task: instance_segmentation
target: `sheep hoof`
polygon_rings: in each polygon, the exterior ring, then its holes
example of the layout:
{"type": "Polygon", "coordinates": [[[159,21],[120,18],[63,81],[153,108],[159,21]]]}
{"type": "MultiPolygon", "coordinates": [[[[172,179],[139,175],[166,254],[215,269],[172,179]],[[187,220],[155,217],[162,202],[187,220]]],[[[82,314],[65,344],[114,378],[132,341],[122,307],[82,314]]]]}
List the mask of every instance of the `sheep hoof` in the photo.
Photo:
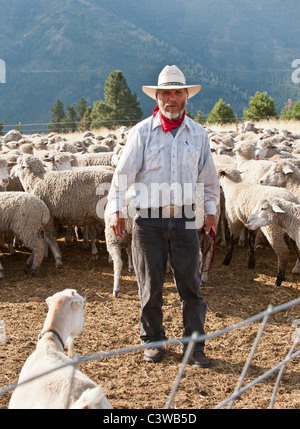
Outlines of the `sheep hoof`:
{"type": "Polygon", "coordinates": [[[281,286],[282,281],[286,280],[285,279],[285,273],[281,270],[279,270],[277,276],[275,284],[275,286],[281,286]]]}
{"type": "Polygon", "coordinates": [[[95,261],[99,260],[98,259],[98,254],[92,254],[92,259],[95,261]]]}
{"type": "Polygon", "coordinates": [[[118,298],[120,297],[120,295],[119,291],[113,291],[113,297],[118,298]]]}
{"type": "Polygon", "coordinates": [[[24,270],[24,271],[26,274],[30,274],[31,270],[31,269],[30,265],[25,265],[24,270]]]}
{"type": "Polygon", "coordinates": [[[55,267],[58,268],[62,267],[63,265],[63,264],[61,260],[55,262],[55,267]]]}
{"type": "Polygon", "coordinates": [[[25,271],[27,270],[24,271],[28,274],[28,278],[31,278],[35,276],[38,272],[38,270],[34,269],[30,269],[32,270],[27,271],[29,270],[25,271]]]}
{"type": "Polygon", "coordinates": [[[248,262],[248,269],[254,269],[255,267],[255,260],[254,260],[250,258],[248,262]]]}

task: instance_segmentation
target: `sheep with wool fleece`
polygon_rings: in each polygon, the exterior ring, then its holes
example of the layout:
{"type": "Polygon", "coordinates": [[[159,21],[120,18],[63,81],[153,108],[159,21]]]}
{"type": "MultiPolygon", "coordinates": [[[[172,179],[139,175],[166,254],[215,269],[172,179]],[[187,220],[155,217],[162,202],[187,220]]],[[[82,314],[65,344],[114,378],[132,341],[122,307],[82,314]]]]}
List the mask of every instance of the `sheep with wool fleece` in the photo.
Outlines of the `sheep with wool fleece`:
{"type": "MultiPolygon", "coordinates": [[[[31,277],[37,273],[44,257],[44,240],[42,236],[42,232],[50,220],[50,213],[45,203],[36,196],[25,192],[2,192],[0,195],[0,232],[7,232],[11,233],[24,243],[24,245],[30,249],[32,253],[26,262],[25,271],[31,277]]],[[[45,239],[52,247],[52,237],[45,233],[45,239]]],[[[57,253],[57,260],[62,256],[57,253]]]]}
{"type": "Polygon", "coordinates": [[[110,207],[109,202],[105,209],[105,239],[107,250],[113,263],[114,272],[114,276],[113,297],[120,297],[120,281],[121,271],[123,266],[122,255],[122,248],[125,248],[127,254],[128,260],[128,272],[133,272],[134,271],[132,259],[132,252],[131,248],[132,236],[132,231],[133,221],[132,216],[128,215],[124,212],[123,214],[125,218],[125,233],[124,237],[120,237],[115,235],[110,225],[110,220],[111,214],[110,207]]]}
{"type": "Polygon", "coordinates": [[[113,161],[117,157],[114,155],[116,155],[114,151],[109,152],[88,153],[80,154],[82,153],[76,154],[75,154],[74,158],[75,162],[74,166],[89,166],[102,165],[115,166],[113,161]]]}
{"type": "Polygon", "coordinates": [[[300,200],[300,170],[291,162],[287,160],[280,160],[270,167],[270,168],[261,178],[259,183],[264,186],[283,187],[292,192],[300,200]]]}
{"type": "Polygon", "coordinates": [[[46,171],[42,161],[35,157],[29,155],[21,158],[18,167],[18,175],[25,191],[36,195],[44,201],[50,211],[51,217],[51,223],[46,226],[46,230],[49,228],[53,235],[55,232],[53,226],[56,221],[63,225],[84,226],[89,226],[89,233],[92,244],[92,253],[93,259],[97,259],[98,255],[98,250],[96,244],[97,228],[98,224],[104,222],[104,207],[106,200],[106,195],[110,187],[113,174],[113,171],[102,169],[98,171],[71,171],[67,170],[61,171],[46,171]]]}
{"type": "Polygon", "coordinates": [[[300,204],[280,198],[270,196],[262,198],[256,205],[247,220],[247,227],[253,230],[271,224],[277,224],[287,231],[288,235],[295,241],[300,251],[300,204]]]}
{"type": "Polygon", "coordinates": [[[272,141],[272,139],[265,139],[263,140],[258,142],[257,145],[255,153],[255,157],[257,160],[266,159],[271,159],[275,156],[277,155],[281,157],[282,158],[294,158],[294,157],[291,153],[292,149],[282,145],[280,146],[272,141]]]}
{"type": "MultiPolygon", "coordinates": [[[[223,166],[218,171],[220,181],[225,197],[225,204],[226,216],[230,233],[230,247],[222,264],[229,265],[231,260],[235,241],[238,238],[243,227],[247,227],[247,220],[252,211],[257,203],[262,197],[271,195],[286,199],[290,201],[298,203],[299,201],[294,194],[283,188],[265,187],[258,184],[252,184],[243,181],[240,172],[236,169],[230,166],[223,166]]],[[[262,232],[277,255],[278,259],[278,271],[276,281],[276,285],[280,285],[285,278],[285,274],[288,261],[289,251],[284,238],[285,234],[284,230],[280,227],[276,225],[269,225],[261,228],[262,232]]],[[[250,252],[248,264],[250,268],[255,266],[254,249],[254,237],[250,233],[250,252]]]]}
{"type": "Polygon", "coordinates": [[[8,170],[9,163],[5,157],[3,156],[1,157],[0,158],[0,187],[6,188],[7,187],[9,183],[8,170]]]}
{"type": "Polygon", "coordinates": [[[94,408],[111,409],[112,407],[99,386],[80,371],[71,360],[74,356],[74,337],[82,333],[84,325],[84,312],[85,300],[73,289],[67,289],[46,299],[48,310],[47,316],[35,350],[27,359],[21,371],[17,386],[13,393],[9,403],[9,409],[53,409],[76,408],[94,408]],[[69,356],[65,355],[64,349],[66,343],[69,356]]]}
{"type": "Polygon", "coordinates": [[[296,244],[296,251],[298,259],[296,264],[292,272],[295,273],[300,273],[300,204],[274,197],[266,197],[259,201],[251,213],[247,220],[247,227],[253,230],[268,225],[278,225],[284,229],[292,240],[294,240],[296,244]]]}
{"type": "Polygon", "coordinates": [[[256,146],[249,142],[240,142],[235,146],[234,150],[237,168],[242,175],[242,179],[250,183],[258,183],[259,180],[265,173],[273,164],[273,162],[269,160],[256,160],[255,158],[256,146]]]}

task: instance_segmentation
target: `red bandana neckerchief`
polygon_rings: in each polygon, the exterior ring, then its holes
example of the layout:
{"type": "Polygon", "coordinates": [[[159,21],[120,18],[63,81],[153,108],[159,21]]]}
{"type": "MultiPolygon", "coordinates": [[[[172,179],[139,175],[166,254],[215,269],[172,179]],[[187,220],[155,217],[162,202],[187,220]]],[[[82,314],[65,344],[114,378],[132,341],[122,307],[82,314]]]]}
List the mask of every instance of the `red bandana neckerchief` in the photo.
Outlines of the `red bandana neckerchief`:
{"type": "Polygon", "coordinates": [[[163,131],[166,133],[180,126],[181,122],[182,123],[185,116],[185,110],[182,116],[179,120],[171,120],[165,117],[160,111],[158,106],[157,105],[153,111],[153,117],[155,117],[158,111],[159,113],[162,125],[163,131]]]}

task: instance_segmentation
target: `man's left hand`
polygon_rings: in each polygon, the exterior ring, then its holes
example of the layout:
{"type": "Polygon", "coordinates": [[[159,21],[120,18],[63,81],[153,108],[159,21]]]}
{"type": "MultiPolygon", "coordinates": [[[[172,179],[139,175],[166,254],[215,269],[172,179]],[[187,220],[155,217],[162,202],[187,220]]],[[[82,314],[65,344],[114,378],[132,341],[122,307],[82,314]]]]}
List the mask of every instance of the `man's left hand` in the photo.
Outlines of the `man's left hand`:
{"type": "Polygon", "coordinates": [[[217,223],[215,215],[209,214],[208,214],[205,219],[205,226],[204,224],[205,233],[208,235],[210,232],[210,230],[214,230],[213,231],[216,235],[218,225],[217,224],[217,223]]]}

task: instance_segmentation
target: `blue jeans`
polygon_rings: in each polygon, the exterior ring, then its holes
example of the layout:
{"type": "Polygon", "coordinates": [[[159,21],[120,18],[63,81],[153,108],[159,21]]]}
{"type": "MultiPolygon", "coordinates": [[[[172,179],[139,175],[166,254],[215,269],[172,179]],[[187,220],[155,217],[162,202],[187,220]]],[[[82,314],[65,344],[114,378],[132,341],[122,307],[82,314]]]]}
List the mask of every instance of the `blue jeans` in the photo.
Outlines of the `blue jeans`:
{"type": "MultiPolygon", "coordinates": [[[[200,291],[201,280],[198,230],[185,228],[187,220],[184,215],[180,218],[144,218],[137,215],[134,222],[132,237],[132,248],[133,262],[137,279],[141,304],[141,326],[140,337],[143,342],[158,341],[166,340],[165,332],[163,326],[163,315],[162,311],[163,297],[163,286],[165,279],[168,257],[169,255],[175,282],[182,306],[184,331],[182,336],[190,336],[196,331],[200,334],[204,334],[204,327],[206,312],[206,302],[200,291]]],[[[195,350],[204,350],[204,342],[196,343],[195,350]]]]}

